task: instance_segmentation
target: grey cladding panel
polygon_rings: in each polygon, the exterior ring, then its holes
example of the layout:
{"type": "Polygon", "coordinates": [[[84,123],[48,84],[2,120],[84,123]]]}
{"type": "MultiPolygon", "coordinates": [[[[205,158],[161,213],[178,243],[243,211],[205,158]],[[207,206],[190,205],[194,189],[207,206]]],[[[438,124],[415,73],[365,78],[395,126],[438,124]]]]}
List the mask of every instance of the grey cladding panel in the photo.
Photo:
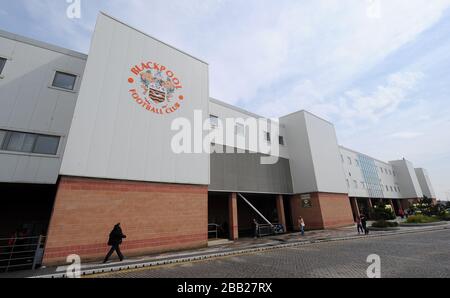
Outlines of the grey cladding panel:
{"type": "Polygon", "coordinates": [[[238,153],[211,153],[211,183],[209,187],[210,190],[223,191],[270,193],[292,193],[293,191],[289,160],[281,157],[277,163],[272,165],[263,165],[259,162],[264,155],[259,153],[238,153]]]}

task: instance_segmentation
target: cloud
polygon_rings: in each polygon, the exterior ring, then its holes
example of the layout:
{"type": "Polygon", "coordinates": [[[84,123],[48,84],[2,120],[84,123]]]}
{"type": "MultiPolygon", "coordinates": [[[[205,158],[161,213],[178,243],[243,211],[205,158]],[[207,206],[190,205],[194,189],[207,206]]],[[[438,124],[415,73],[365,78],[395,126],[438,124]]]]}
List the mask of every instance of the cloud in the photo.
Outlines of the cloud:
{"type": "MultiPolygon", "coordinates": [[[[450,63],[449,22],[442,23],[449,15],[450,0],[315,0],[248,0],[244,1],[218,0],[148,0],[82,1],[82,20],[70,20],[65,16],[66,1],[43,0],[39,1],[18,0],[4,8],[8,15],[19,16],[20,22],[12,22],[8,30],[87,53],[98,10],[102,10],[147,33],[208,62],[210,66],[210,95],[268,117],[278,117],[300,109],[306,109],[335,123],[340,142],[347,146],[386,159],[394,159],[403,155],[425,167],[430,166],[430,175],[438,177],[441,185],[448,185],[450,167],[439,161],[449,157],[450,139],[442,133],[450,130],[448,97],[450,97],[448,69],[450,63]],[[424,35],[428,35],[431,28],[435,35],[426,45],[410,48],[424,35]]],[[[7,24],[6,18],[0,18],[0,24],[7,24]]]]}
{"type": "Polygon", "coordinates": [[[419,72],[401,72],[389,75],[386,84],[378,86],[375,91],[370,94],[364,94],[361,90],[356,89],[346,92],[344,96],[339,99],[339,111],[341,120],[346,122],[369,121],[376,122],[381,118],[396,111],[401,104],[409,100],[408,93],[414,89],[418,83],[425,75],[419,72]]]}

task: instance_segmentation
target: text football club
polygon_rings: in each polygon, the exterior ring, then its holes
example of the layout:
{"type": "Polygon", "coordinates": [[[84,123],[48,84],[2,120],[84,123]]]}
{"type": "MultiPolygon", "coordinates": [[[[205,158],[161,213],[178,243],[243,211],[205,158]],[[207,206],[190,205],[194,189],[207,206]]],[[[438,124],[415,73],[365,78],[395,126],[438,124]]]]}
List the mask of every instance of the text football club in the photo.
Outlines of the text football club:
{"type": "Polygon", "coordinates": [[[128,79],[128,83],[132,84],[133,86],[129,91],[134,101],[148,111],[161,115],[174,113],[181,108],[181,104],[185,99],[182,93],[183,87],[180,80],[173,71],[169,69],[165,66],[154,62],[143,62],[138,65],[133,66],[131,69],[131,75],[128,79]]]}

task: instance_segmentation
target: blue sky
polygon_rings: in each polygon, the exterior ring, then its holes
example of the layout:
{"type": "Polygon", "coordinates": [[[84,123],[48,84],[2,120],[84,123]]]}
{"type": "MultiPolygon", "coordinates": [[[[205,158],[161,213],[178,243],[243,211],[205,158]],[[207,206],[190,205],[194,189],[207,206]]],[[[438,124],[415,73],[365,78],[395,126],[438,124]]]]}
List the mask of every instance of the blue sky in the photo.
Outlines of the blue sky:
{"type": "Polygon", "coordinates": [[[15,33],[87,53],[97,14],[102,10],[145,32],[196,56],[210,63],[210,92],[213,97],[269,117],[278,117],[296,110],[306,109],[335,123],[340,144],[384,160],[392,160],[404,157],[414,162],[414,166],[427,168],[440,199],[450,197],[450,0],[248,0],[244,1],[236,0],[81,0],[81,19],[70,19],[66,17],[67,0],[0,0],[0,28],[15,33]]]}

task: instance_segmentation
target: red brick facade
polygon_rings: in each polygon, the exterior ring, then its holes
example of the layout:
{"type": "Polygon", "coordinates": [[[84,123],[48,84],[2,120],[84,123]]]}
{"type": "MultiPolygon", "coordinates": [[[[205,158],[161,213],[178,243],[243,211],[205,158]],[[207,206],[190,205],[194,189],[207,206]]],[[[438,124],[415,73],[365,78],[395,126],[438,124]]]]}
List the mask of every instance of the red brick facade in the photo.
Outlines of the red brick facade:
{"type": "Polygon", "coordinates": [[[291,203],[292,217],[294,222],[294,226],[298,229],[298,217],[302,216],[308,229],[322,229],[346,226],[351,225],[354,223],[351,206],[348,195],[344,194],[322,193],[314,193],[309,194],[311,199],[311,208],[304,208],[301,195],[296,195],[291,198],[291,203]]]}
{"type": "Polygon", "coordinates": [[[105,180],[84,178],[61,177],[49,229],[44,258],[44,265],[52,265],[65,263],[65,258],[71,254],[79,254],[83,261],[101,260],[108,250],[107,243],[109,232],[116,223],[120,222],[123,230],[127,237],[122,245],[122,249],[125,255],[129,256],[173,250],[177,250],[207,246],[207,219],[208,190],[207,186],[200,186],[105,180]]]}

